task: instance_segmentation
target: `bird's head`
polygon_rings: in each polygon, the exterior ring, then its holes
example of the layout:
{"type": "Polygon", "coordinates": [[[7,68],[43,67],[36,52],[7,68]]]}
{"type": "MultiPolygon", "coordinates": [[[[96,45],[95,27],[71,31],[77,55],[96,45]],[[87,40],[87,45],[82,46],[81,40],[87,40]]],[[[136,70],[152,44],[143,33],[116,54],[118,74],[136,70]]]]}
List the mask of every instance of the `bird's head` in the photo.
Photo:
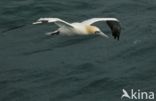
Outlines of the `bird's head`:
{"type": "Polygon", "coordinates": [[[86,27],[87,31],[88,34],[99,35],[109,38],[108,36],[101,31],[98,27],[94,26],[88,26],[86,27]]]}
{"type": "Polygon", "coordinates": [[[95,34],[101,30],[98,28],[99,27],[87,25],[86,28],[87,33],[90,34],[95,34]]]}

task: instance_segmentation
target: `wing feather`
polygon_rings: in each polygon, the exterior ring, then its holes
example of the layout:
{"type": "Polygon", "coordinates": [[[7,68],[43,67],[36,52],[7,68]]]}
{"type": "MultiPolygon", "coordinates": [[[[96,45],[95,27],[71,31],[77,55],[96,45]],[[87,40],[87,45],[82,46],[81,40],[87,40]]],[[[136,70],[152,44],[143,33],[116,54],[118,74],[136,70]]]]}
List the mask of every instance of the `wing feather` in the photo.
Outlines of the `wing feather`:
{"type": "Polygon", "coordinates": [[[37,20],[38,21],[33,23],[33,24],[37,24],[46,23],[54,23],[60,27],[68,27],[73,28],[73,26],[69,23],[65,21],[58,18],[41,18],[37,20]]]}

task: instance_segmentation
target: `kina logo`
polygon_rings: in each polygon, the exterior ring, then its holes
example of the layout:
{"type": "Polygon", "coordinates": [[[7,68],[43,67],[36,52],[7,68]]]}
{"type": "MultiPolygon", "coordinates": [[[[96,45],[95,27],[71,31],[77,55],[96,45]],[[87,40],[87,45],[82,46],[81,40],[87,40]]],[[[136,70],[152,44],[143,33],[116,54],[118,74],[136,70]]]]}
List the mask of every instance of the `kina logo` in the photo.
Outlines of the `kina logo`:
{"type": "Polygon", "coordinates": [[[122,92],[121,99],[126,99],[139,100],[154,100],[155,98],[155,93],[151,91],[147,91],[149,92],[145,91],[141,91],[140,89],[137,90],[131,89],[130,92],[128,92],[124,89],[122,89],[122,92]]]}

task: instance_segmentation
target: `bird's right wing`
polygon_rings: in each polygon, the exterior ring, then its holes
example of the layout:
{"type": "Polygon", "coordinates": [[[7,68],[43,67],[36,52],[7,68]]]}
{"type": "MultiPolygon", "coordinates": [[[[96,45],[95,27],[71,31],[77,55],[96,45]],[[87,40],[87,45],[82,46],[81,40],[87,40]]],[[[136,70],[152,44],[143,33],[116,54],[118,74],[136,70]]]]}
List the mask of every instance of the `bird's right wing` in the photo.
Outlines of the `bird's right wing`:
{"type": "Polygon", "coordinates": [[[116,40],[116,37],[119,41],[120,31],[121,33],[121,27],[118,19],[114,18],[91,18],[93,19],[89,19],[82,22],[84,24],[91,25],[97,22],[104,21],[105,21],[110,28],[112,32],[112,34],[116,40]]]}
{"type": "Polygon", "coordinates": [[[97,22],[102,21],[114,21],[119,22],[119,20],[115,18],[93,18],[86,20],[81,23],[83,23],[89,25],[90,25],[97,22]]]}
{"type": "Polygon", "coordinates": [[[68,27],[73,28],[73,26],[69,23],[58,18],[42,18],[38,19],[36,22],[32,23],[35,24],[48,23],[54,23],[60,27],[68,27]]]}

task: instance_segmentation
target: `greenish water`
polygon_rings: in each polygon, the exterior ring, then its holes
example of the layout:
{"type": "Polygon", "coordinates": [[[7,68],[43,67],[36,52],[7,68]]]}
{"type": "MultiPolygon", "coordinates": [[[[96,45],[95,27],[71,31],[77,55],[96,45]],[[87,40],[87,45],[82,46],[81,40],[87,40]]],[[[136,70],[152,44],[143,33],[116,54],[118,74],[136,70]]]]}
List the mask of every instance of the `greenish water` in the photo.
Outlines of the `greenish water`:
{"type": "MultiPolygon", "coordinates": [[[[144,91],[152,91],[156,92],[156,23],[156,0],[117,0],[119,1],[111,0],[63,0],[22,0],[1,0],[0,5],[0,73],[0,101],[121,101],[122,88],[129,90],[132,89],[140,89],[144,91]],[[47,38],[44,33],[54,30],[58,27],[54,25],[43,25],[37,26],[30,24],[41,17],[57,17],[65,20],[69,22],[81,21],[95,17],[117,17],[121,22],[122,30],[120,42],[112,38],[108,39],[97,36],[85,37],[68,37],[58,36],[47,38]]],[[[111,36],[110,30],[106,27],[104,23],[99,23],[101,29],[110,36],[111,36]]]]}

